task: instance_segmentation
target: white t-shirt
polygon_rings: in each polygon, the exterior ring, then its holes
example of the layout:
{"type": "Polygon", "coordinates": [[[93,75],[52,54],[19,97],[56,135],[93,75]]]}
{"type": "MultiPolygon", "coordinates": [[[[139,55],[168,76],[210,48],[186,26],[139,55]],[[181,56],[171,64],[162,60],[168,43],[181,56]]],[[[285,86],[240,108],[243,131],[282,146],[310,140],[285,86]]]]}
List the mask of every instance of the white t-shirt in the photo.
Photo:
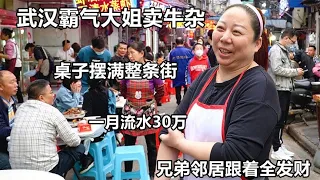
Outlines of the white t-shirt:
{"type": "Polygon", "coordinates": [[[61,49],[58,49],[56,56],[57,57],[61,60],[65,60],[67,61],[74,62],[75,60],[72,56],[74,53],[73,47],[72,49],[71,47],[68,51],[64,51],[63,48],[59,48],[61,49]]]}
{"type": "Polygon", "coordinates": [[[16,44],[15,48],[16,46],[15,51],[16,54],[17,52],[17,57],[15,67],[22,67],[21,57],[20,56],[20,52],[18,47],[16,44]]]}

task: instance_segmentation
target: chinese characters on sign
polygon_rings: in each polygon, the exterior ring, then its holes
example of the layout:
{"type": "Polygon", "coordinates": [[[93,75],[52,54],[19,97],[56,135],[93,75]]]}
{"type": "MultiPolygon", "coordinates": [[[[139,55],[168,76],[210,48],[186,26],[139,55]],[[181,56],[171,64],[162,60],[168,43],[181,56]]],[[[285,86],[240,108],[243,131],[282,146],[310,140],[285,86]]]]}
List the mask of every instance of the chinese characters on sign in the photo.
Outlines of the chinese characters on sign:
{"type": "Polygon", "coordinates": [[[119,11],[123,10],[125,7],[129,9],[131,8],[131,0],[76,0],[76,4],[79,9],[84,8],[93,8],[100,9],[100,12],[107,12],[109,8],[113,8],[113,10],[118,12],[119,11]]]}
{"type": "Polygon", "coordinates": [[[118,28],[120,27],[139,28],[148,28],[155,27],[162,28],[163,24],[170,23],[172,29],[176,29],[181,22],[185,28],[196,28],[197,26],[204,27],[205,25],[205,12],[199,9],[190,8],[183,11],[175,8],[167,8],[164,13],[161,8],[156,8],[152,7],[147,9],[131,8],[124,7],[120,12],[113,7],[108,6],[107,11],[102,11],[99,9],[83,7],[80,11],[76,8],[62,8],[58,9],[54,8],[47,8],[43,9],[41,8],[37,10],[34,8],[21,8],[17,10],[18,21],[17,26],[18,28],[27,27],[35,28],[60,27],[64,29],[69,28],[69,29],[78,28],[79,24],[79,19],[86,20],[91,20],[94,27],[97,28],[101,27],[104,28],[111,24],[118,28]],[[58,15],[59,22],[54,21],[58,15]],[[103,16],[104,20],[98,19],[103,16]]]}

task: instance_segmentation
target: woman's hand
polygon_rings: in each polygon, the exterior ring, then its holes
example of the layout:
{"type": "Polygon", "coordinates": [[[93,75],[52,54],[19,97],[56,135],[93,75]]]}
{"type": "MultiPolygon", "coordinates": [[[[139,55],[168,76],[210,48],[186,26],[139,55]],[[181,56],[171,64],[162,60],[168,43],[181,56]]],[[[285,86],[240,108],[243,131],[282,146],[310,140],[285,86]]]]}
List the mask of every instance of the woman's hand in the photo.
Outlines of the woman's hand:
{"type": "Polygon", "coordinates": [[[180,145],[185,139],[184,135],[181,131],[177,130],[173,130],[169,128],[168,130],[168,134],[162,134],[160,137],[161,141],[168,146],[174,148],[179,149],[180,145]]]}
{"type": "Polygon", "coordinates": [[[81,85],[80,85],[77,83],[72,83],[70,86],[72,92],[75,93],[80,93],[81,89],[81,85]]]}

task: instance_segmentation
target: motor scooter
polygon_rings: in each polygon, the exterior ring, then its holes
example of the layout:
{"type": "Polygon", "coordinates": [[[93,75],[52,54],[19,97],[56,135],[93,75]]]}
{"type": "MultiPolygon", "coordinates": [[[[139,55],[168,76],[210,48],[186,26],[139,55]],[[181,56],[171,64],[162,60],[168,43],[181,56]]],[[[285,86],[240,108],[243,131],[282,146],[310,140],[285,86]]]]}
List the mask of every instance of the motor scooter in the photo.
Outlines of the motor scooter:
{"type": "Polygon", "coordinates": [[[295,80],[294,85],[295,87],[291,94],[290,107],[289,111],[289,115],[295,117],[295,115],[299,115],[306,125],[308,125],[308,124],[305,118],[305,114],[309,112],[310,113],[314,115],[316,115],[316,103],[313,99],[313,95],[316,94],[320,94],[320,82],[311,82],[307,79],[304,79],[300,80],[295,80]]]}

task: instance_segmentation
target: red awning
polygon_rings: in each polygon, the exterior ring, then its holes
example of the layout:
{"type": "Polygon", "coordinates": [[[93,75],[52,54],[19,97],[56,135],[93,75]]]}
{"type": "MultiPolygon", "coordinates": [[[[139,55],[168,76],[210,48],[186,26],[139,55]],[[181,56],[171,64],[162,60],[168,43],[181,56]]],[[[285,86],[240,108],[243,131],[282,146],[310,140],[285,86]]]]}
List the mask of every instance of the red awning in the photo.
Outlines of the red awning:
{"type": "Polygon", "coordinates": [[[177,7],[184,8],[188,8],[189,6],[187,3],[181,0],[157,0],[159,1],[172,6],[177,7]]]}
{"type": "Polygon", "coordinates": [[[0,24],[3,25],[12,25],[16,26],[17,20],[16,12],[14,11],[9,11],[4,9],[0,9],[0,24]]]}

